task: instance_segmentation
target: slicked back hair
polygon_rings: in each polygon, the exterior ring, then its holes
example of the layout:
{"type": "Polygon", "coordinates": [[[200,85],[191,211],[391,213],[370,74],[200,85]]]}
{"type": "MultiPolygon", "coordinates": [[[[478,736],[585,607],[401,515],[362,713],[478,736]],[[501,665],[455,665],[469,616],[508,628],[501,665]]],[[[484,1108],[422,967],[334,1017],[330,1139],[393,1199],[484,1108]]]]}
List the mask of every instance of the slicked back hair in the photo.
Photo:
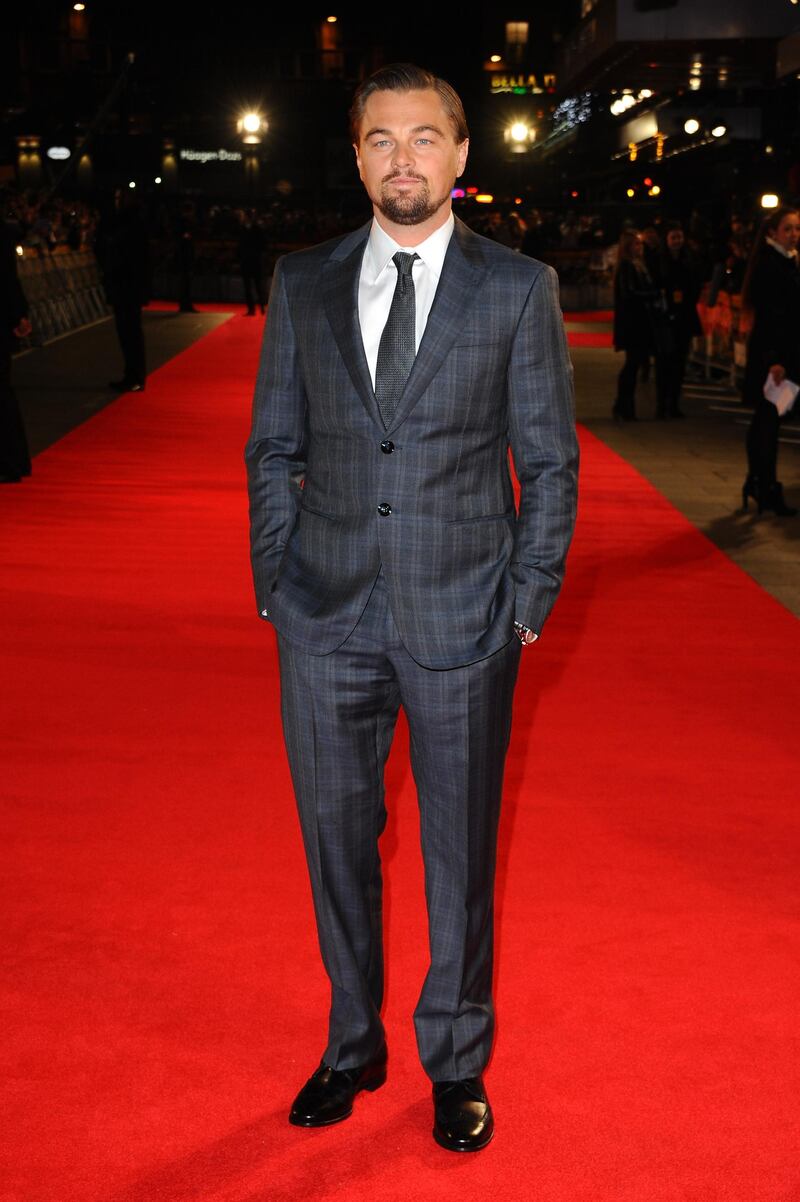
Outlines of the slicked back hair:
{"type": "Polygon", "coordinates": [[[413,64],[398,63],[384,66],[360,83],[354,95],[349,112],[349,125],[352,144],[359,146],[360,128],[366,103],[370,95],[378,91],[434,90],[438,95],[452,125],[456,142],[460,144],[470,137],[462,101],[450,84],[428,71],[413,64]]]}

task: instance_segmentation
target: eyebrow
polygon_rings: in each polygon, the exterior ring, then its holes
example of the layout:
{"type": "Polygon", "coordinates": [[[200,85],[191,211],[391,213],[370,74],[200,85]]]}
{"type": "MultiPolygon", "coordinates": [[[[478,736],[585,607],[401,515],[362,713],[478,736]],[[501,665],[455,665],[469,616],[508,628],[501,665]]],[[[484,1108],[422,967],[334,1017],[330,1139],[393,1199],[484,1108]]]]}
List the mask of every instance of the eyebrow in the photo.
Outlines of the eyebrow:
{"type": "MultiPolygon", "coordinates": [[[[411,132],[413,135],[427,130],[437,134],[443,137],[444,133],[440,128],[432,124],[424,124],[413,128],[411,132]]],[[[392,131],[384,128],[374,127],[367,132],[364,136],[366,140],[378,134],[385,135],[391,135],[392,131]]]]}

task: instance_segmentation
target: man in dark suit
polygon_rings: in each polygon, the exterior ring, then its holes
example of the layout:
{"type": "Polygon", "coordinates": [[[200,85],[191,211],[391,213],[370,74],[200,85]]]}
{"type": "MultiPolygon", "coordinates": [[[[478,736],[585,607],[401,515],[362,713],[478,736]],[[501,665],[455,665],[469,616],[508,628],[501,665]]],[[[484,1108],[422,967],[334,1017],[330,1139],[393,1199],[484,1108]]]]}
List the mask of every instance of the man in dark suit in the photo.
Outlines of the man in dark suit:
{"type": "Polygon", "coordinates": [[[108,382],[110,387],[122,392],[142,392],[146,385],[146,354],[142,320],[142,307],[148,302],[149,282],[148,241],[146,227],[141,217],[138,198],[126,189],[118,188],[114,192],[113,207],[107,207],[98,226],[95,243],[95,251],[102,273],[105,292],[113,311],[117,335],[124,362],[123,378],[108,382]]]}
{"type": "Polygon", "coordinates": [[[0,219],[0,483],[16,483],[31,474],[31,462],[26,432],[11,377],[12,357],[16,339],[26,337],[31,333],[32,327],[28,315],[28,304],[18,277],[16,243],[5,223],[0,219]]]}
{"type": "Polygon", "coordinates": [[[284,732],[308,861],[321,951],[332,989],[328,1042],[319,1067],[296,1097],[289,1120],[299,1126],[322,1126],[348,1117],[359,1090],[374,1090],[385,1081],[387,1052],[380,1012],[383,988],[381,880],[378,840],[384,826],[383,773],[400,704],[407,714],[421,819],[431,960],[414,1017],[420,1059],[434,1086],[434,1138],[447,1149],[472,1152],[490,1142],[494,1121],[482,1079],[493,1035],[492,958],[495,851],[504,764],[520,650],[539,635],[560,588],[575,515],[577,461],[571,371],[553,270],[472,233],[451,211],[451,191],[467,160],[468,134],[461,101],[448,83],[404,63],[379,70],[356,91],[350,116],[357,166],[374,208],[374,220],[351,234],[280,259],[276,264],[248,443],[252,560],[259,613],[277,628],[284,732]],[[516,514],[508,464],[509,444],[522,488],[516,514]]]}

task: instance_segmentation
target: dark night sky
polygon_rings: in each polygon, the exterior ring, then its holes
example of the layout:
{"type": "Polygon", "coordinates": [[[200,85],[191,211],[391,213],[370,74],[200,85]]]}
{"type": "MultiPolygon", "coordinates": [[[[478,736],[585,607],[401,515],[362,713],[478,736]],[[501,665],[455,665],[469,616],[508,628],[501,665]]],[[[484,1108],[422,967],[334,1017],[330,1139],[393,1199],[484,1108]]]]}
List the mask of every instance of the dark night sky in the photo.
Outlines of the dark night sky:
{"type": "MultiPolygon", "coordinates": [[[[138,69],[168,106],[198,106],[262,88],[266,65],[275,53],[314,49],[316,24],[330,11],[338,15],[346,47],[379,49],[379,61],[414,61],[449,79],[468,103],[486,90],[480,67],[489,53],[502,49],[501,40],[505,16],[530,20],[534,63],[540,67],[550,64],[553,24],[569,24],[578,0],[559,4],[538,0],[519,13],[464,19],[465,8],[453,8],[449,14],[440,9],[369,10],[364,7],[325,10],[305,5],[286,5],[285,10],[268,4],[227,3],[205,6],[183,2],[154,4],[145,2],[86,0],[94,31],[106,33],[118,62],[127,50],[138,52],[138,69]]],[[[21,23],[39,39],[47,36],[70,7],[68,0],[36,0],[16,8],[5,18],[6,28],[21,23]]]]}
{"type": "MultiPolygon", "coordinates": [[[[222,3],[202,8],[197,4],[86,0],[93,40],[110,49],[115,74],[130,50],[137,54],[125,103],[129,112],[141,115],[140,130],[157,138],[172,136],[191,146],[229,145],[238,115],[246,108],[258,107],[270,121],[268,153],[293,178],[301,178],[303,159],[321,157],[325,144],[347,136],[347,114],[353,83],[338,81],[307,83],[292,76],[292,57],[307,51],[311,75],[317,27],[331,11],[339,18],[343,49],[359,58],[366,69],[392,61],[413,61],[448,79],[463,97],[472,136],[470,158],[474,167],[497,154],[501,103],[492,96],[482,66],[490,53],[503,51],[505,18],[530,20],[531,30],[530,64],[538,71],[553,69],[553,26],[568,27],[579,0],[570,0],[558,6],[538,0],[520,12],[466,19],[463,10],[413,10],[321,9],[298,4],[279,9],[267,5],[222,3]],[[284,70],[275,71],[276,55],[282,58],[284,70]]],[[[55,69],[45,76],[34,76],[26,97],[30,110],[18,119],[47,136],[67,140],[78,124],[89,122],[113,80],[90,71],[59,72],[56,36],[60,25],[65,28],[72,4],[67,0],[32,0],[6,17],[6,27],[21,26],[37,57],[51,43],[50,60],[55,69]]],[[[0,96],[13,103],[14,81],[0,79],[0,96]]]]}

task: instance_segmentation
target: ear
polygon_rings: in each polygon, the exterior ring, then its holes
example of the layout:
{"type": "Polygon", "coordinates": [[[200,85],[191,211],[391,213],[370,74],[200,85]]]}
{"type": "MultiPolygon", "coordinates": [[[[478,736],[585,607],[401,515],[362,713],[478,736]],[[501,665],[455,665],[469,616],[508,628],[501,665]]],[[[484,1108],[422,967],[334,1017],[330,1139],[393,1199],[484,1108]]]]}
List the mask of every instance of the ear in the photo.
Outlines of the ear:
{"type": "Polygon", "coordinates": [[[357,168],[360,178],[363,179],[361,158],[359,151],[359,146],[356,144],[352,144],[355,155],[357,168]]]}
{"type": "Polygon", "coordinates": [[[460,177],[464,170],[467,159],[469,146],[469,139],[467,138],[457,146],[457,167],[456,178],[460,177]]]}

